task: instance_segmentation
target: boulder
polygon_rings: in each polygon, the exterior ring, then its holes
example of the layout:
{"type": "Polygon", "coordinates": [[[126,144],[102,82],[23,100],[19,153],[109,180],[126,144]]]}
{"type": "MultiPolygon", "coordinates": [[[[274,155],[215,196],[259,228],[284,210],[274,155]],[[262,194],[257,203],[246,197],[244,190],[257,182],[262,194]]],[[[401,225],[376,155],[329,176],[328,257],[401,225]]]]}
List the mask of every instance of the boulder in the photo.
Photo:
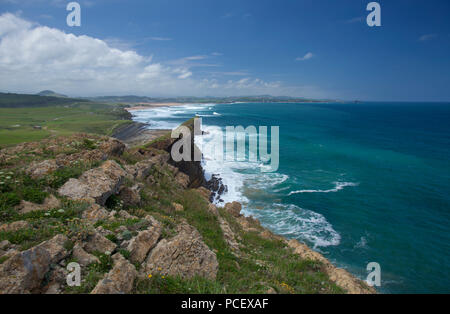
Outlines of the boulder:
{"type": "Polygon", "coordinates": [[[53,195],[49,195],[49,196],[45,198],[43,204],[37,204],[22,200],[20,204],[17,208],[20,214],[24,214],[35,211],[44,211],[53,209],[57,208],[61,206],[61,202],[53,195]]]}
{"type": "Polygon", "coordinates": [[[152,158],[147,160],[141,161],[137,163],[134,165],[130,165],[126,166],[126,169],[133,179],[141,180],[145,180],[145,179],[150,173],[152,168],[155,164],[155,162],[152,158]]]}
{"type": "Polygon", "coordinates": [[[44,242],[38,245],[40,247],[44,249],[49,253],[50,257],[50,262],[53,264],[57,263],[66,257],[69,253],[65,248],[65,243],[70,240],[65,236],[61,234],[58,234],[51,239],[44,242]]]}
{"type": "Polygon", "coordinates": [[[165,275],[180,276],[183,278],[191,278],[195,276],[201,276],[213,280],[217,277],[218,265],[216,256],[203,241],[198,231],[193,227],[185,223],[181,223],[177,228],[178,234],[174,237],[170,239],[162,239],[150,253],[145,263],[145,270],[147,274],[158,272],[165,275]]]}
{"type": "Polygon", "coordinates": [[[109,212],[98,204],[92,204],[88,209],[83,212],[82,217],[82,218],[87,220],[92,223],[95,223],[100,220],[108,219],[109,216],[109,212]]]}
{"type": "Polygon", "coordinates": [[[48,160],[46,160],[38,162],[32,162],[25,171],[28,175],[29,175],[34,179],[41,178],[57,170],[59,167],[56,160],[52,159],[48,160]]]}
{"type": "Polygon", "coordinates": [[[139,218],[130,214],[126,211],[124,210],[120,210],[118,213],[119,216],[124,219],[137,219],[139,218]]]}
{"type": "Polygon", "coordinates": [[[104,237],[106,237],[106,236],[114,234],[114,232],[110,231],[111,230],[106,229],[102,226],[97,226],[99,227],[95,228],[96,232],[104,237]]]}
{"type": "Polygon", "coordinates": [[[11,244],[8,240],[4,240],[0,242],[0,250],[5,250],[9,248],[11,244]]]}
{"type": "Polygon", "coordinates": [[[110,272],[106,274],[104,278],[98,282],[96,286],[91,293],[94,294],[125,294],[130,293],[133,287],[134,281],[137,276],[137,272],[134,265],[133,265],[124,258],[118,253],[113,256],[114,265],[110,272]]]}
{"type": "Polygon", "coordinates": [[[148,252],[156,245],[159,238],[161,234],[162,229],[159,223],[156,225],[150,226],[147,230],[139,232],[135,238],[131,239],[128,245],[127,249],[130,253],[130,260],[134,263],[142,263],[147,256],[148,252]]]}
{"type": "Polygon", "coordinates": [[[47,275],[46,273],[46,277],[48,281],[48,284],[42,289],[44,294],[59,294],[63,293],[63,286],[66,285],[67,276],[69,272],[64,268],[58,265],[53,266],[55,267],[51,267],[51,269],[47,275]]]}
{"type": "Polygon", "coordinates": [[[178,172],[175,177],[175,180],[181,187],[186,188],[188,187],[190,183],[190,179],[188,175],[187,175],[182,172],[178,172]]]}
{"type": "Polygon", "coordinates": [[[228,187],[224,184],[222,178],[220,178],[218,174],[213,174],[208,182],[206,182],[206,187],[209,189],[210,193],[209,200],[212,202],[219,201],[221,200],[221,196],[228,191],[228,187]]]}
{"type": "Polygon", "coordinates": [[[173,204],[172,202],[172,205],[176,212],[180,212],[184,211],[184,209],[183,205],[179,204],[174,202],[173,204]]]}
{"type": "Polygon", "coordinates": [[[109,252],[113,252],[117,246],[117,245],[103,236],[97,231],[96,232],[88,237],[87,241],[84,246],[84,248],[87,252],[91,253],[98,252],[102,253],[109,252]]]}
{"type": "Polygon", "coordinates": [[[219,216],[219,212],[216,206],[217,205],[215,205],[211,203],[208,206],[208,210],[213,214],[216,216],[219,216]]]}
{"type": "Polygon", "coordinates": [[[14,222],[1,225],[0,226],[0,232],[15,232],[21,229],[29,228],[29,223],[25,221],[18,221],[14,222]]]}
{"type": "Polygon", "coordinates": [[[224,209],[228,212],[233,216],[236,217],[240,217],[241,215],[240,213],[242,209],[242,205],[238,202],[234,201],[231,203],[226,203],[224,209]]]}
{"type": "Polygon", "coordinates": [[[201,195],[202,197],[208,201],[210,201],[211,195],[211,191],[204,187],[199,187],[201,188],[197,188],[197,190],[201,195]]]}
{"type": "Polygon", "coordinates": [[[97,149],[102,152],[103,152],[103,159],[105,160],[112,156],[121,156],[123,153],[126,147],[126,145],[122,142],[116,139],[112,138],[106,138],[108,139],[102,142],[101,142],[97,149]]]}
{"type": "Polygon", "coordinates": [[[50,265],[58,262],[67,256],[68,252],[64,249],[63,245],[67,238],[62,235],[58,235],[53,238],[39,245],[27,250],[17,253],[12,256],[2,264],[0,266],[0,293],[4,294],[29,293],[36,292],[40,287],[42,281],[47,273],[50,269],[50,265]]]}
{"type": "Polygon", "coordinates": [[[136,185],[132,187],[122,187],[120,190],[118,197],[123,201],[123,205],[126,206],[134,206],[139,205],[141,201],[140,192],[141,189],[139,185],[136,185]]]}
{"type": "Polygon", "coordinates": [[[236,221],[237,221],[243,230],[247,232],[259,232],[261,228],[261,227],[260,223],[258,219],[251,217],[253,216],[246,217],[242,215],[238,217],[237,217],[236,221]]]}
{"type": "Polygon", "coordinates": [[[78,179],[71,179],[64,184],[58,191],[59,194],[75,200],[83,200],[101,205],[105,204],[107,199],[112,195],[117,193],[124,177],[125,177],[126,173],[116,161],[108,160],[99,167],[86,172],[78,179]]]}
{"type": "Polygon", "coordinates": [[[73,250],[72,255],[80,265],[85,266],[86,266],[93,263],[99,262],[99,259],[95,256],[86,252],[81,245],[77,243],[74,247],[73,250]]]}
{"type": "Polygon", "coordinates": [[[239,245],[237,241],[237,237],[226,220],[221,217],[219,217],[219,223],[225,240],[228,245],[233,252],[238,252],[239,250],[239,245]]]}

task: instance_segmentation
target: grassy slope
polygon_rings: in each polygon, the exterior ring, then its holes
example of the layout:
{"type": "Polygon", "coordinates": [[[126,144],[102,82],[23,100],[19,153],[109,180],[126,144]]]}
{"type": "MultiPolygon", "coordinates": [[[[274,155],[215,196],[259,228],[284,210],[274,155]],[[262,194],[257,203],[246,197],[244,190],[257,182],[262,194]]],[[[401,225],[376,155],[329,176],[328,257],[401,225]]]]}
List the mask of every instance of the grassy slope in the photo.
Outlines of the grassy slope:
{"type": "Polygon", "coordinates": [[[0,147],[3,147],[24,142],[36,141],[47,137],[51,135],[67,135],[75,132],[94,133],[98,134],[111,135],[112,131],[119,125],[131,122],[128,120],[123,120],[126,116],[124,111],[120,106],[99,104],[86,102],[87,103],[78,103],[37,107],[0,108],[0,147]],[[43,128],[35,129],[34,126],[39,126],[43,128]]]}

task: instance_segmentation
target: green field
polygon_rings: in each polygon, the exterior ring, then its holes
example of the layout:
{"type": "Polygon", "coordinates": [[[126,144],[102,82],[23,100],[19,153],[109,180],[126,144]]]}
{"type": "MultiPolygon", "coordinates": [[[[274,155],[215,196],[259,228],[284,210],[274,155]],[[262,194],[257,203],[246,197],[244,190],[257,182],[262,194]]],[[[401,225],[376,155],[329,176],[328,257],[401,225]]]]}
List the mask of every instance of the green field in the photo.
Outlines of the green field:
{"type": "Polygon", "coordinates": [[[75,132],[92,133],[107,135],[111,135],[113,131],[116,127],[125,123],[131,123],[128,119],[128,113],[119,105],[100,104],[89,102],[77,102],[70,104],[36,107],[0,108],[0,148],[18,143],[36,141],[54,135],[67,135],[75,132]]]}

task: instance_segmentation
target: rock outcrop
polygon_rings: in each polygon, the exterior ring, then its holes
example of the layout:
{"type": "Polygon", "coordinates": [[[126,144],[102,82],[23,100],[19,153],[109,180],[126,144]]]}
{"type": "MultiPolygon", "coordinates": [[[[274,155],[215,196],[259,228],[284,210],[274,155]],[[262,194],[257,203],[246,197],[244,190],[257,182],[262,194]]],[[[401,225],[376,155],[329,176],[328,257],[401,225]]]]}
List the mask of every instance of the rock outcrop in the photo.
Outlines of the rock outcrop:
{"type": "Polygon", "coordinates": [[[20,204],[17,207],[17,209],[20,214],[24,214],[35,211],[40,211],[49,210],[57,208],[61,206],[61,202],[53,195],[49,195],[49,196],[45,198],[43,204],[37,204],[22,200],[20,204]]]}
{"type": "Polygon", "coordinates": [[[111,271],[101,280],[98,283],[91,293],[94,294],[123,294],[130,293],[133,287],[134,280],[136,279],[137,273],[134,265],[133,265],[124,258],[118,253],[112,257],[114,261],[114,265],[111,271]]]}
{"type": "Polygon", "coordinates": [[[225,210],[235,217],[240,217],[241,215],[242,206],[239,202],[233,201],[234,202],[225,204],[225,210]]]}
{"type": "Polygon", "coordinates": [[[9,223],[0,225],[0,232],[15,232],[21,229],[29,228],[29,223],[25,221],[17,221],[15,222],[9,223]]]}
{"type": "Polygon", "coordinates": [[[40,178],[45,176],[55,171],[60,168],[60,166],[55,159],[49,159],[51,160],[47,160],[36,162],[32,162],[28,168],[26,169],[26,173],[28,174],[34,179],[40,178]]]}
{"type": "Polygon", "coordinates": [[[161,225],[158,223],[151,226],[146,230],[139,232],[137,236],[130,241],[127,249],[130,253],[130,260],[134,263],[142,263],[147,256],[148,253],[157,243],[161,234],[162,229],[161,225]]]}
{"type": "Polygon", "coordinates": [[[217,174],[213,174],[208,182],[206,182],[206,187],[211,191],[210,196],[209,198],[210,202],[224,202],[221,198],[222,195],[228,191],[228,187],[223,183],[222,178],[220,178],[217,174]]]}
{"type": "Polygon", "coordinates": [[[126,176],[126,173],[116,161],[108,160],[99,167],[86,172],[78,179],[71,179],[64,184],[58,191],[59,194],[75,200],[84,200],[93,203],[95,202],[100,205],[104,205],[110,196],[117,193],[124,177],[126,176]]]}
{"type": "Polygon", "coordinates": [[[116,249],[117,245],[111,241],[106,238],[97,231],[96,232],[89,236],[84,246],[84,248],[87,252],[92,253],[98,252],[103,253],[107,252],[111,253],[116,249]]]}
{"type": "Polygon", "coordinates": [[[33,248],[17,253],[0,265],[0,293],[12,294],[13,293],[29,293],[38,292],[42,281],[50,268],[50,265],[58,262],[67,256],[68,253],[64,247],[64,243],[69,239],[62,235],[58,235],[53,238],[33,248]]]}
{"type": "Polygon", "coordinates": [[[375,289],[369,286],[362,281],[356,278],[345,270],[334,266],[321,254],[312,250],[306,245],[301,243],[294,239],[287,242],[288,246],[292,248],[294,252],[303,258],[315,261],[319,261],[325,265],[325,269],[330,279],[336,283],[340,287],[344,289],[351,294],[371,294],[376,293],[375,289]]]}
{"type": "Polygon", "coordinates": [[[178,234],[174,237],[170,239],[163,239],[158,244],[150,253],[145,264],[145,272],[149,274],[158,272],[165,275],[180,276],[183,278],[191,278],[198,275],[213,280],[217,277],[218,265],[216,256],[203,241],[201,236],[195,228],[185,223],[181,223],[177,228],[178,234]]]}
{"type": "Polygon", "coordinates": [[[107,219],[109,218],[110,213],[104,208],[97,204],[92,204],[88,209],[83,212],[82,217],[84,219],[85,219],[93,224],[100,220],[107,219]]]}
{"type": "Polygon", "coordinates": [[[99,259],[95,256],[86,252],[83,248],[78,242],[73,248],[72,255],[72,256],[80,265],[85,266],[86,266],[93,263],[98,263],[99,259]]]}

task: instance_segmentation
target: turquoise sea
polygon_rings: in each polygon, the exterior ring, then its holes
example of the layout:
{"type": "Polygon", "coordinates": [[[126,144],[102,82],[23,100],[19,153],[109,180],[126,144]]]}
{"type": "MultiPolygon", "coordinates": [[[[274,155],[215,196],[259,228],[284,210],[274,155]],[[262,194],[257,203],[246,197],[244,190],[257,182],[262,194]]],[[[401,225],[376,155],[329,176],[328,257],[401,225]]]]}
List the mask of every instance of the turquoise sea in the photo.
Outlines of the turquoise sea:
{"type": "Polygon", "coordinates": [[[248,162],[217,162],[205,157],[204,166],[208,175],[219,173],[228,187],[228,193],[222,197],[225,201],[238,200],[244,203],[244,213],[254,215],[267,227],[279,234],[302,241],[322,253],[334,263],[363,279],[367,277],[366,264],[377,261],[381,267],[381,293],[450,293],[450,103],[387,103],[343,103],[287,104],[256,103],[191,105],[135,111],[134,120],[150,124],[149,128],[170,129],[195,115],[202,117],[204,129],[208,131],[203,142],[213,141],[213,135],[226,126],[280,126],[280,166],[276,173],[260,173],[261,164],[248,162]]]}

